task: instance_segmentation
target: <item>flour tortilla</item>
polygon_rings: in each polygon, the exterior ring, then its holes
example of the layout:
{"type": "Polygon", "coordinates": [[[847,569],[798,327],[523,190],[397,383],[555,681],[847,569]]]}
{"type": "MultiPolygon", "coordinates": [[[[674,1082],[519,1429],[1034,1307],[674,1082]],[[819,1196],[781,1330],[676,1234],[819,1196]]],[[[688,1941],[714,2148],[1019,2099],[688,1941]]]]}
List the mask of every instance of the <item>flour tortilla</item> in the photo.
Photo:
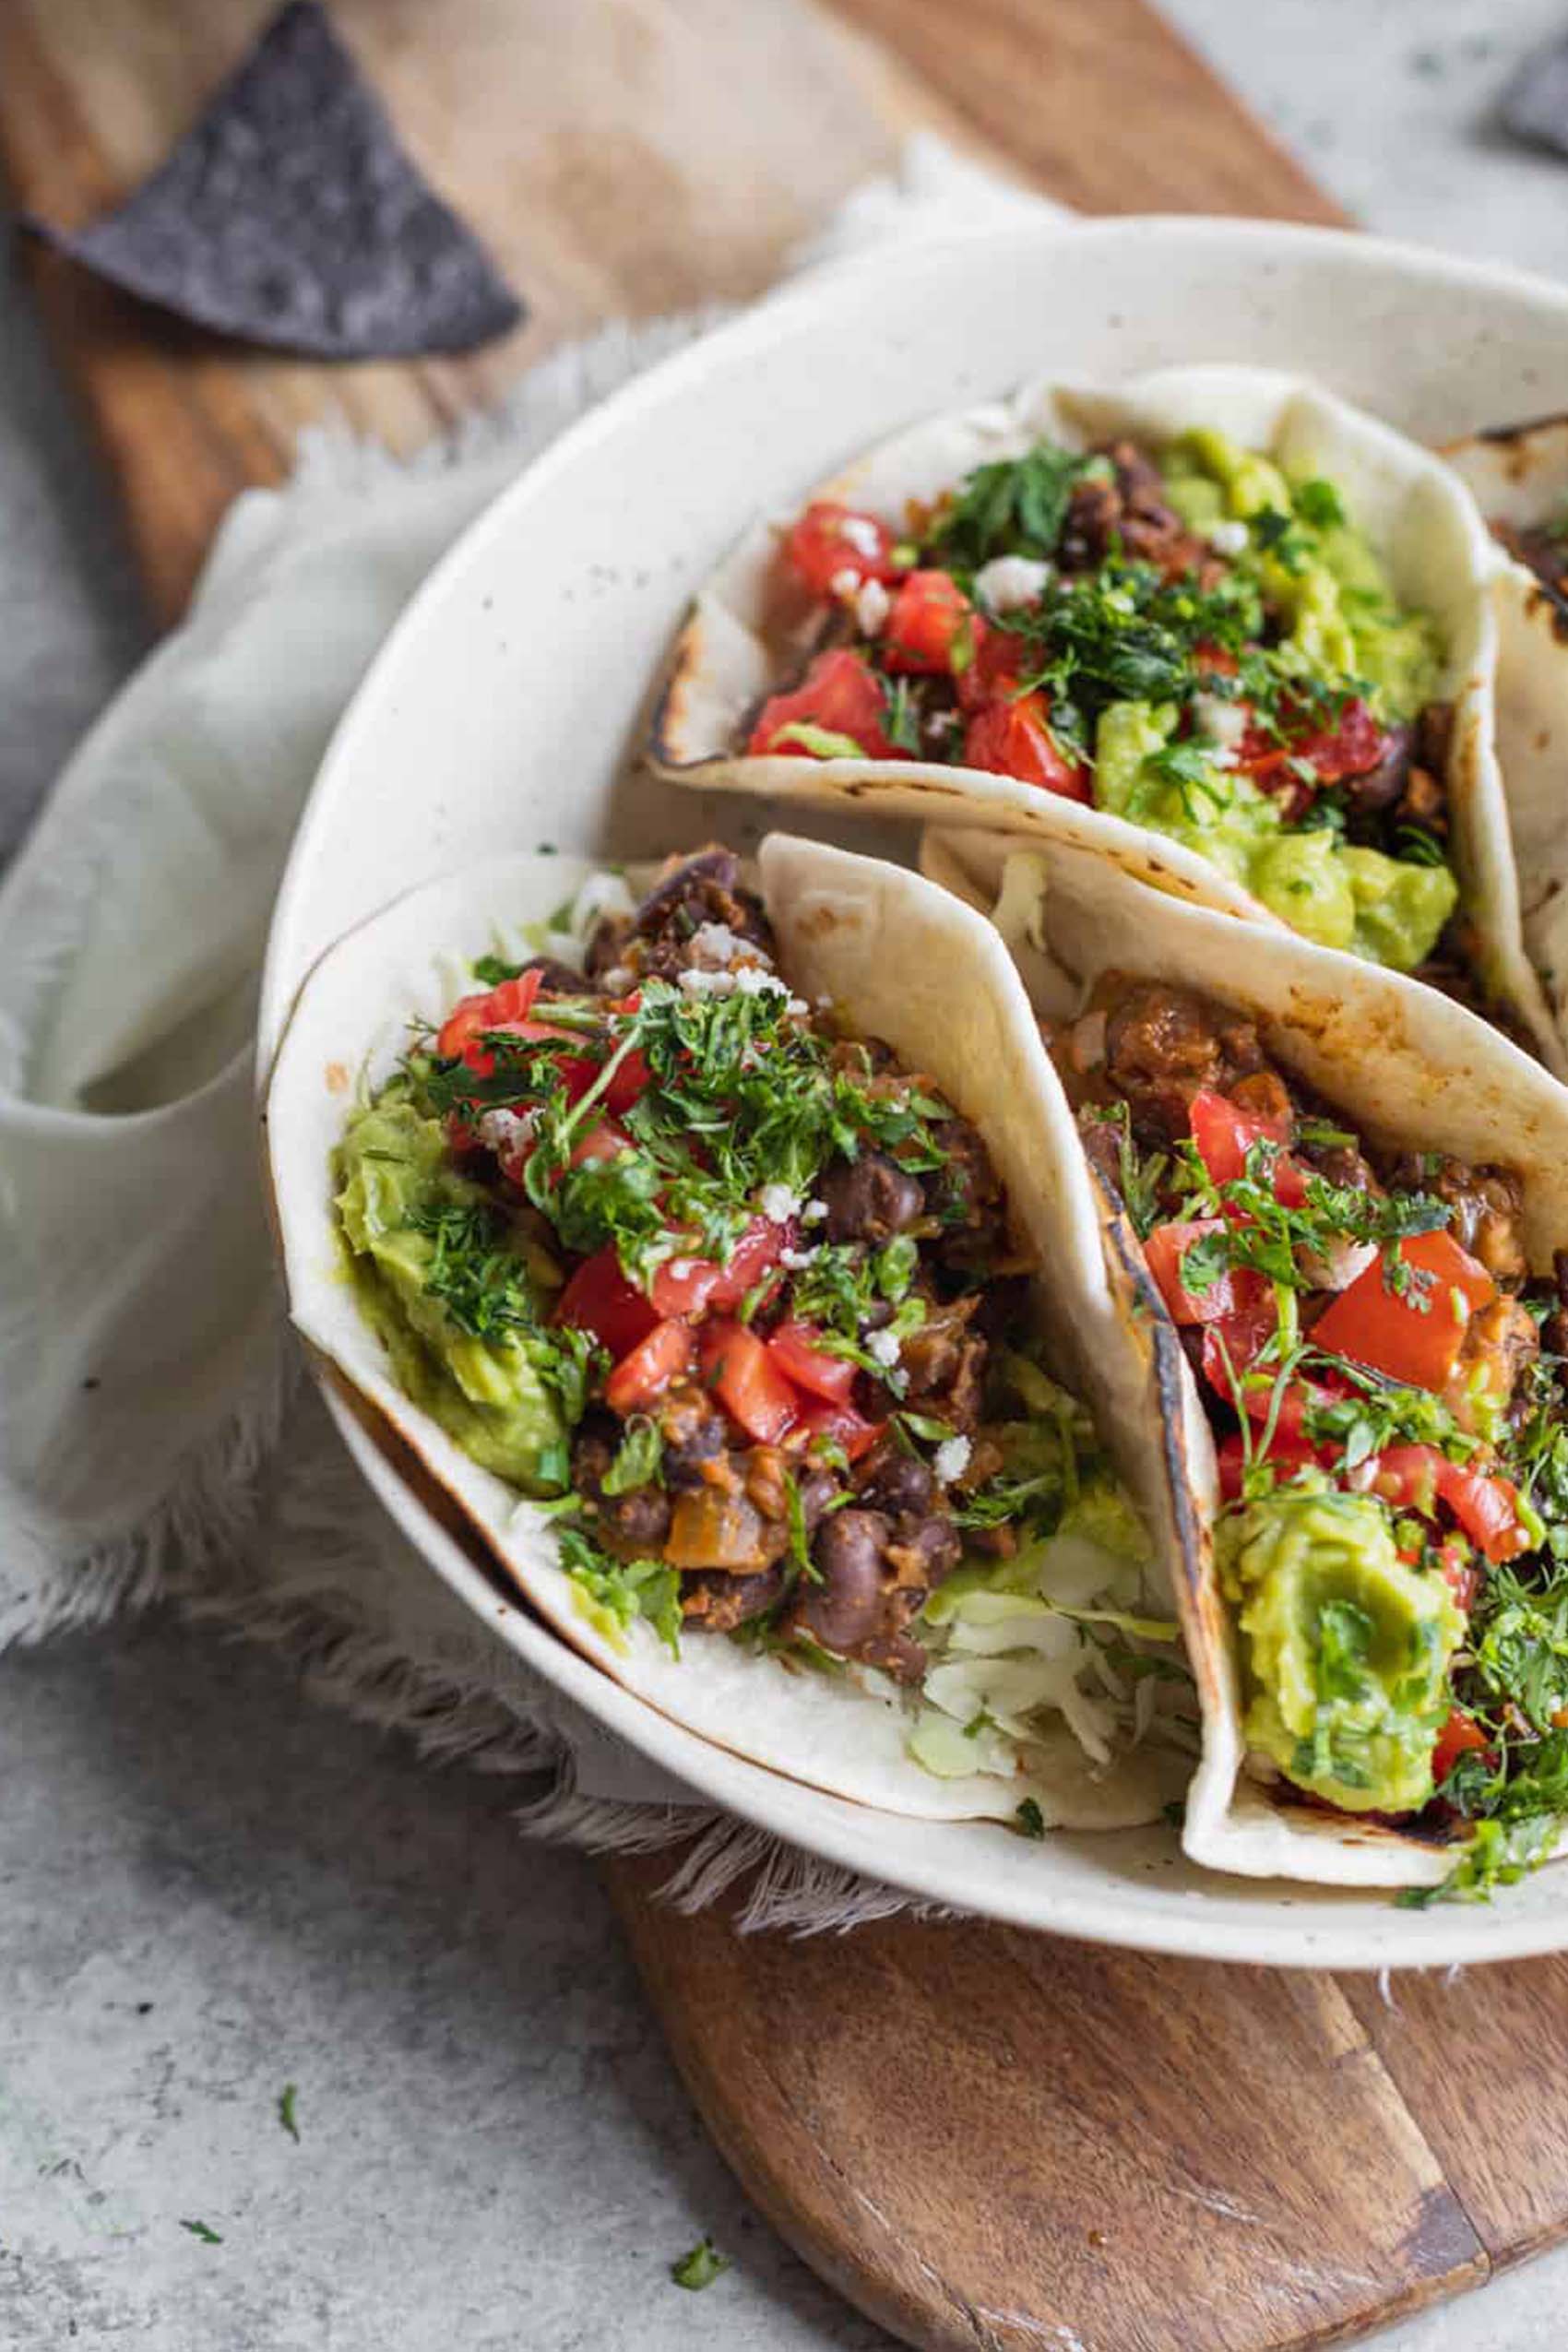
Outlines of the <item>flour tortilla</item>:
{"type": "MultiPolygon", "coordinates": [[[[849,503],[903,530],[910,501],[930,502],[980,464],[1021,454],[1043,435],[1078,448],[1123,434],[1158,445],[1204,424],[1277,458],[1290,474],[1331,477],[1388,569],[1398,599],[1435,618],[1448,656],[1440,691],[1456,708],[1447,780],[1452,843],[1464,900],[1479,942],[1480,977],[1491,997],[1510,1009],[1550,1065],[1568,1077],[1568,1054],[1526,949],[1492,711],[1497,629],[1488,592],[1501,558],[1451,473],[1432,453],[1304,380],[1273,371],[1215,365],[1159,371],[1114,388],[1037,382],[1008,399],[913,426],[801,496],[849,503]]],[[[721,564],[682,630],[654,716],[647,752],[656,770],[674,780],[948,826],[974,822],[1049,842],[1085,846],[1161,892],[1292,935],[1275,914],[1208,859],[1157,832],[1010,778],[947,764],[742,756],[733,747],[758,703],[796,662],[815,610],[786,579],[778,559],[778,533],[793,516],[756,522],[721,564]]]]}
{"type": "MultiPolygon", "coordinates": [[[[1070,1018],[1101,973],[1117,972],[1192,986],[1255,1019],[1268,1051],[1376,1142],[1389,1147],[1439,1150],[1474,1160],[1503,1158],[1525,1181],[1525,1240],[1533,1270],[1550,1274],[1555,1246],[1568,1245],[1568,1090],[1479,1019],[1431,989],[1288,935],[1270,941],[1267,953],[1239,954],[1236,928],[1217,912],[1155,897],[1106,861],[1068,845],[1023,845],[991,833],[930,833],[921,859],[926,873],[999,920],[1038,1009],[1051,1019],[1070,1018]]],[[[1214,1447],[1191,1366],[1178,1348],[1173,1387],[1140,1434],[1171,1488],[1171,1515],[1184,1541],[1178,1597],[1205,1721],[1203,1759],[1188,1793],[1183,1844],[1194,1861],[1226,1871],[1356,1885],[1441,1883],[1456,1859],[1455,1847],[1280,1799],[1247,1768],[1236,1645],[1212,1557],[1218,1489],[1214,1447]]],[[[1141,1253],[1125,1217],[1093,1185],[1112,1280],[1122,1284],[1124,1314],[1116,1344],[1132,1363],[1146,1352],[1149,1323],[1174,1340],[1174,1328],[1143,1273],[1141,1253]]]]}
{"type": "MultiPolygon", "coordinates": [[[[1152,1821],[1186,1779],[1186,1764],[1167,1751],[1138,1749],[1107,1773],[1097,1772],[1063,1728],[1026,1776],[938,1779],[906,1753],[909,1716],[887,1695],[697,1633],[686,1636],[677,1662],[640,1621],[622,1653],[589,1624],[558,1561],[550,1519],[500,1479],[481,1469],[400,1390],[347,1276],[332,1204],[331,1156],[357,1092],[380,1085],[406,1046],[410,1018],[434,1023],[472,986],[471,957],[491,949],[516,960],[532,952],[523,930],[576,891],[596,867],[578,859],[510,857],[419,888],[352,932],[325,956],[304,984],[279,1053],[267,1100],[267,1147],[292,1318],[303,1336],[404,1441],[535,1607],[563,1637],[654,1707],[731,1752],[846,1798],[914,1816],[1008,1818],[1031,1796],[1049,1825],[1103,1830],[1152,1821]]],[[[979,916],[907,870],[778,836],[760,849],[760,885],[777,929],[784,972],[807,998],[830,997],[853,1032],[885,1038],[906,1065],[928,1073],[982,1133],[1014,1206],[1018,1240],[1041,1269],[1039,1299],[1061,1372],[1109,1433],[1127,1422],[1137,1400],[1118,1384],[1127,1366],[1102,1265],[1087,1179],[1022,988],[995,931],[979,916]]],[[[1145,1503],[1159,1563],[1178,1556],[1169,1488],[1146,1479],[1145,1503]]],[[[1162,1564],[1152,1571],[1156,1605],[1170,1608],[1170,1575],[1162,1564]]]]}
{"type": "MultiPolygon", "coordinates": [[[[1499,547],[1491,592],[1498,642],[1495,686],[1495,742],[1505,789],[1518,883],[1523,942],[1546,993],[1559,1035],[1568,1039],[1568,604],[1499,547]]],[[[1562,514],[1568,504],[1568,416],[1472,436],[1443,453],[1470,492],[1481,517],[1521,526],[1540,525],[1562,514]]]]}

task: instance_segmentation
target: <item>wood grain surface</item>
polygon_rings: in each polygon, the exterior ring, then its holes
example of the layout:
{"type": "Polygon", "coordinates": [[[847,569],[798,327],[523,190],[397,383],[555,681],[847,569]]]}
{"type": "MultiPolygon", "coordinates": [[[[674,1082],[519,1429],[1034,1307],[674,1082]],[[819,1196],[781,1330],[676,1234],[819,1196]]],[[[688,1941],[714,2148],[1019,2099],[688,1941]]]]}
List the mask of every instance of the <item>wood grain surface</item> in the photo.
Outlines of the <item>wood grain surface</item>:
{"type": "MultiPolygon", "coordinates": [[[[688,1918],[652,1899],[672,1864],[659,1857],[606,1866],[624,1928],[686,2081],[715,2138],[763,2210],[819,2272],[907,2342],[937,2352],[1302,2352],[1455,2291],[1568,2230],[1568,2159],[1552,2086],[1568,2068],[1568,1964],[1556,1961],[1397,1983],[1391,2006],[1370,1980],[1258,1972],[1118,1954],[975,1924],[891,1923],[812,1942],[740,1937],[721,1912],[688,1918]]],[[[481,405],[552,343],[605,318],[746,297],[857,180],[890,165],[907,131],[925,125],[1084,208],[1247,210],[1333,222],[1341,216],[1139,0],[338,0],[333,13],[432,178],[481,230],[532,310],[522,330],[474,359],[329,369],[255,353],[160,320],[36,250],[30,260],[64,366],[101,436],[158,612],[177,614],[219,515],[237,489],[283,473],[301,426],[330,417],[405,449],[481,405]]],[[[268,13],[268,0],[8,0],[0,14],[0,149],[18,200],[68,225],[117,199],[160,158],[268,13]]]]}
{"type": "Polygon", "coordinates": [[[679,1920],[647,1898],[669,1867],[656,1858],[618,1868],[612,1883],[625,1929],[683,2073],[721,2149],[779,2231],[845,2293],[909,2343],[1011,2352],[1248,2352],[1324,2344],[1480,2280],[1488,2265],[1482,2242],[1347,1996],[1333,1978],[1152,1959],[995,1928],[899,1921],[807,1942],[737,1937],[714,1913],[679,1920]]]}
{"type": "MultiPolygon", "coordinates": [[[[851,185],[891,166],[908,132],[922,126],[1089,209],[1257,209],[1321,221],[1341,217],[1258,128],[1241,118],[1217,81],[1137,0],[335,0],[332,17],[387,102],[405,141],[434,183],[481,231],[531,313],[516,333],[473,357],[327,369],[187,332],[89,281],[62,258],[34,253],[30,264],[53,333],[104,443],[151,596],[165,616],[180,609],[220,514],[239,487],[280,477],[302,426],[329,416],[405,450],[497,397],[510,379],[553,343],[611,316],[639,316],[755,294],[851,185]]],[[[0,10],[0,142],[15,196],[30,210],[74,228],[122,196],[160,161],[271,12],[273,0],[6,0],[0,10]]]]}

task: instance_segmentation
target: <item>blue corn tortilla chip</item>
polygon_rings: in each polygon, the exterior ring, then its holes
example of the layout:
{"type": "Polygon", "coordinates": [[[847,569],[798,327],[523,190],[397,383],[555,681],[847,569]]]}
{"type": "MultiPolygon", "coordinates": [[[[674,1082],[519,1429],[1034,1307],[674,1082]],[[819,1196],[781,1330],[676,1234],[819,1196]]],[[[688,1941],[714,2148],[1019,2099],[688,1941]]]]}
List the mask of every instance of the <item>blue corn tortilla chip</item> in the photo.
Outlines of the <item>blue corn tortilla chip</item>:
{"type": "Polygon", "coordinates": [[[1503,124],[1515,137],[1568,155],[1568,37],[1563,35],[1531,52],[1505,89],[1500,106],[1503,124]]]}
{"type": "Polygon", "coordinates": [[[511,329],[525,313],[480,243],[421,177],[317,0],[291,0],[160,169],[120,208],[75,233],[30,217],[25,226],[113,285],[186,320],[257,344],[328,360],[412,356],[469,350],[511,329]]]}

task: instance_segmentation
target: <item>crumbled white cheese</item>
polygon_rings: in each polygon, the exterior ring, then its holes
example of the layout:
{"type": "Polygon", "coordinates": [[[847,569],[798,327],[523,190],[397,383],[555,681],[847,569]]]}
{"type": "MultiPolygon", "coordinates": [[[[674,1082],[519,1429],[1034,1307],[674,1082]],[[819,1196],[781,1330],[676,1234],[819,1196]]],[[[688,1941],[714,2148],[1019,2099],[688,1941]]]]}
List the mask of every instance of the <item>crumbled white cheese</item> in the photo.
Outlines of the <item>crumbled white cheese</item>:
{"type": "Polygon", "coordinates": [[[854,600],[855,617],[861,633],[867,636],[874,636],[882,630],[891,609],[891,600],[885,585],[875,578],[868,578],[861,584],[854,600]]]}
{"type": "Polygon", "coordinates": [[[779,1251],[778,1262],[787,1271],[795,1272],[805,1270],[819,1255],[819,1246],[798,1250],[786,1247],[779,1251]]]}
{"type": "Polygon", "coordinates": [[[1051,576],[1052,568],[1049,563],[1018,555],[1005,555],[990,560],[975,576],[974,586],[977,598],[992,613],[1004,614],[1038,603],[1051,576]]]}
{"type": "Polygon", "coordinates": [[[629,992],[634,985],[634,975],[628,967],[617,965],[602,974],[602,986],[605,992],[611,995],[622,995],[629,992]]]}
{"type": "Polygon", "coordinates": [[[864,1341],[866,1351],[879,1365],[889,1370],[898,1362],[901,1350],[899,1339],[892,1331],[884,1329],[869,1333],[864,1341]]]}
{"type": "Polygon", "coordinates": [[[1208,542],[1217,552],[1228,558],[1233,558],[1244,552],[1248,544],[1249,534],[1245,521],[1227,518],[1210,524],[1206,532],[1208,542]]]}
{"type": "Polygon", "coordinates": [[[688,1256],[675,1256],[666,1262],[668,1271],[675,1279],[684,1279],[692,1276],[700,1261],[688,1256]]]}
{"type": "Polygon", "coordinates": [[[847,564],[832,575],[829,583],[830,593],[846,601],[852,601],[857,595],[861,583],[861,575],[855,567],[847,564]]]}
{"type": "Polygon", "coordinates": [[[787,985],[778,975],[756,965],[741,966],[731,977],[732,988],[743,996],[754,997],[768,993],[789,994],[787,985]]]}
{"type": "Polygon", "coordinates": [[[882,554],[882,538],[877,526],[869,518],[849,513],[841,517],[838,523],[838,535],[856,553],[868,560],[877,560],[882,554]]]}
{"type": "Polygon", "coordinates": [[[802,1213],[801,1222],[807,1226],[825,1221],[828,1214],[827,1204],[818,1199],[814,1199],[807,1202],[802,1213]]]}
{"type": "Polygon", "coordinates": [[[763,1215],[773,1225],[785,1225],[796,1215],[801,1204],[798,1195],[784,1182],[774,1182],[762,1186],[757,1199],[763,1215]]]}
{"type": "Polygon", "coordinates": [[[712,970],[696,968],[685,968],[678,974],[678,986],[690,996],[725,997],[733,994],[742,975],[726,970],[712,970]]]}
{"type": "Polygon", "coordinates": [[[477,1130],[482,1141],[498,1155],[503,1157],[520,1149],[531,1140],[537,1122],[537,1112],[519,1113],[503,1106],[485,1111],[477,1121],[477,1130]]]}
{"type": "Polygon", "coordinates": [[[720,922],[707,921],[700,925],[692,935],[689,944],[694,952],[712,966],[728,966],[732,962],[742,944],[729,925],[720,922]]]}
{"type": "Polygon", "coordinates": [[[955,1435],[938,1444],[932,1457],[932,1468],[937,1479],[944,1484],[950,1484],[961,1478],[968,1465],[972,1450],[970,1438],[963,1435],[955,1435]]]}
{"type": "Polygon", "coordinates": [[[1247,710],[1241,704],[1209,693],[1200,692],[1194,696],[1192,707],[1194,723],[1198,731],[1209,742],[1234,751],[1245,735],[1250,722],[1247,710]]]}

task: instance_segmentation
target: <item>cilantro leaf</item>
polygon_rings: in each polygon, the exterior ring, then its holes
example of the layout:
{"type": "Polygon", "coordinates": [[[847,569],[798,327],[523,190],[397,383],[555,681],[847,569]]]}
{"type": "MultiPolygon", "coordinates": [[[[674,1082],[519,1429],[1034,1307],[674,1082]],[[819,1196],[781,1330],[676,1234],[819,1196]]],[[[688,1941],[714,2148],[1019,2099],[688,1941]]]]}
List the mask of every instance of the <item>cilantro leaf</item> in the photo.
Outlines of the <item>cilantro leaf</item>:
{"type": "Polygon", "coordinates": [[[693,2291],[704,2290],[731,2266],[730,2259],[718,2251],[709,2236],[706,2235],[683,2255],[671,2264],[670,2274],[673,2282],[683,2288],[693,2291]]]}
{"type": "Polygon", "coordinates": [[[1074,487],[1097,467],[1103,473],[1106,461],[1091,459],[1043,440],[1019,458],[999,460],[976,468],[964,481],[956,495],[928,533],[921,550],[922,562],[962,572],[976,572],[992,558],[1008,553],[1049,559],[1055,552],[1074,487]]]}

